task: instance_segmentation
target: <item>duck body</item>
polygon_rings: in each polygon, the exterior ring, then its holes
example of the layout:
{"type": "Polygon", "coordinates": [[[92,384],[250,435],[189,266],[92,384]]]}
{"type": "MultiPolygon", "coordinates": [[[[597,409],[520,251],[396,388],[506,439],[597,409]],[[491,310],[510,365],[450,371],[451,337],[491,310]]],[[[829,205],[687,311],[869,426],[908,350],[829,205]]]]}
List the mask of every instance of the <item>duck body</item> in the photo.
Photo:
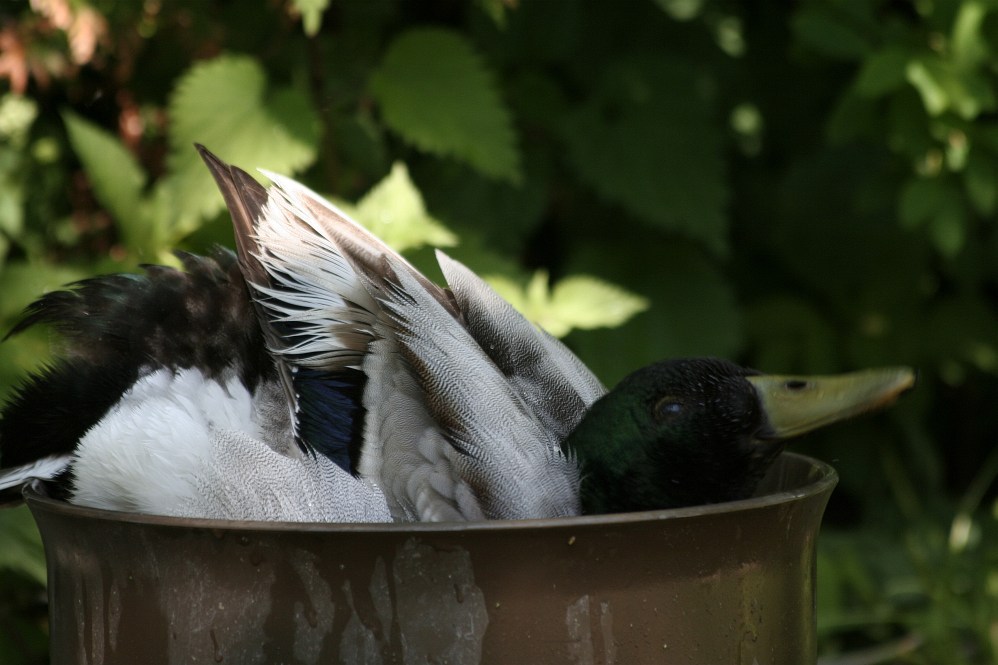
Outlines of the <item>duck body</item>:
{"type": "Polygon", "coordinates": [[[309,190],[277,176],[269,193],[245,173],[209,160],[229,203],[237,230],[239,258],[223,251],[209,257],[181,256],[184,271],[152,266],[145,276],[102,276],[39,299],[14,332],[38,323],[53,323],[67,338],[66,354],[55,366],[21,387],[0,420],[1,461],[10,485],[30,473],[38,458],[49,460],[64,477],[70,501],[97,507],[186,516],[312,521],[447,520],[556,516],[578,514],[579,465],[559,447],[562,438],[606,389],[561,343],[529,324],[468,269],[440,255],[452,290],[435,287],[395,253],[309,190]],[[343,487],[317,502],[315,487],[343,487]],[[80,395],[91,395],[93,407],[79,410],[80,395]]]}
{"type": "Polygon", "coordinates": [[[68,343],[57,363],[19,387],[0,418],[0,486],[14,486],[33,476],[60,478],[70,502],[97,507],[191,517],[301,521],[344,521],[517,519],[671,507],[747,496],[790,435],[886,402],[910,386],[914,376],[903,368],[862,376],[858,392],[849,378],[844,400],[783,422],[784,393],[805,394],[814,381],[766,377],[724,361],[700,359],[657,363],[634,373],[610,394],[568,347],[530,323],[467,267],[437,252],[447,289],[434,285],[394,251],[309,189],[272,173],[270,189],[199,147],[227,203],[234,224],[237,254],[221,250],[208,257],[180,255],[184,270],[149,266],[144,275],[98,277],[39,299],[12,333],[41,322],[55,325],[68,343]]]}

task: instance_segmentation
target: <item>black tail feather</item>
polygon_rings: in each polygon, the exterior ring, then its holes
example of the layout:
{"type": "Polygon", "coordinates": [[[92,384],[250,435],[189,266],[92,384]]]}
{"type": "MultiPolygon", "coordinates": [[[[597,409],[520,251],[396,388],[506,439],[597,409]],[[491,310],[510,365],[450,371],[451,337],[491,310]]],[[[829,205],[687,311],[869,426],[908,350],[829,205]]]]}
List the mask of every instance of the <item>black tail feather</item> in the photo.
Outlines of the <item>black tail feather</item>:
{"type": "Polygon", "coordinates": [[[99,420],[144,371],[160,368],[178,369],[197,367],[211,378],[235,369],[245,386],[253,391],[261,379],[276,377],[273,361],[267,353],[249,294],[234,253],[220,249],[208,257],[178,254],[185,271],[163,266],[145,266],[146,275],[114,275],[91,278],[72,285],[70,289],[46,294],[31,305],[9,336],[39,324],[50,324],[61,334],[65,347],[56,361],[19,386],[0,411],[0,469],[28,464],[45,456],[72,452],[79,438],[99,420]]]}

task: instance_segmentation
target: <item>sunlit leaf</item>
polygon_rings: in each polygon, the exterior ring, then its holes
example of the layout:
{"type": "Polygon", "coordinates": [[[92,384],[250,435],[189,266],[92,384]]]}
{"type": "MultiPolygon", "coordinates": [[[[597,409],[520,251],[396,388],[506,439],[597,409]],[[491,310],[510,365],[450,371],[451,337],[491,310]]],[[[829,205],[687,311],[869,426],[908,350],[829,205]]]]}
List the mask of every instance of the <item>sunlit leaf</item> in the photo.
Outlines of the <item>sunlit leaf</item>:
{"type": "Polygon", "coordinates": [[[950,109],[966,120],[977,117],[982,112],[994,109],[996,104],[996,97],[990,81],[975,71],[956,69],[949,63],[937,57],[926,56],[910,61],[906,68],[906,78],[920,93],[925,107],[930,115],[937,116],[950,109]]]}
{"type": "Polygon", "coordinates": [[[437,220],[427,213],[422,196],[411,180],[404,164],[397,162],[393,166],[390,174],[373,188],[354,206],[338,201],[341,208],[395,249],[401,251],[420,246],[447,247],[457,243],[457,238],[437,220]]]}
{"type": "Polygon", "coordinates": [[[960,3],[953,25],[951,45],[954,62],[961,68],[969,68],[977,65],[989,57],[989,47],[982,33],[982,26],[989,10],[987,3],[978,1],[967,1],[960,3]]]}
{"type": "MultiPolygon", "coordinates": [[[[20,261],[9,261],[0,271],[0,293],[5,294],[0,300],[0,322],[14,321],[28,305],[39,296],[85,276],[80,270],[61,265],[42,263],[27,263],[20,261]]],[[[51,357],[51,339],[42,328],[29,330],[5,340],[0,346],[0,399],[30,371],[35,370],[51,357]]],[[[7,330],[2,330],[0,334],[6,334],[7,330]]]]}
{"type": "Polygon", "coordinates": [[[919,92],[926,110],[932,115],[939,115],[949,107],[950,101],[946,90],[940,79],[943,75],[941,65],[932,61],[919,60],[908,63],[906,70],[906,78],[919,92]]]}
{"type": "Polygon", "coordinates": [[[328,8],[329,0],[292,0],[292,4],[296,11],[301,15],[304,30],[306,34],[311,37],[316,35],[321,27],[322,15],[324,11],[328,8]]]}
{"type": "Polygon", "coordinates": [[[170,178],[165,185],[169,191],[163,196],[172,201],[171,213],[182,230],[189,232],[203,218],[213,216],[222,208],[223,202],[210,175],[193,148],[193,143],[201,143],[227,161],[251,171],[262,167],[281,173],[291,174],[308,166],[315,159],[318,140],[318,120],[305,93],[297,88],[273,88],[269,86],[265,71],[252,57],[227,55],[195,64],[179,80],[170,98],[171,130],[170,178]]]}
{"type": "Polygon", "coordinates": [[[537,271],[523,287],[514,280],[504,276],[494,275],[488,277],[489,284],[526,317],[556,337],[563,337],[574,329],[587,330],[599,328],[611,328],[621,325],[648,307],[647,299],[600,279],[586,275],[571,275],[559,281],[551,289],[547,272],[537,271]]]}
{"type": "Polygon", "coordinates": [[[587,330],[606,327],[617,327],[648,308],[649,304],[647,299],[600,279],[586,275],[570,275],[556,282],[551,297],[551,316],[566,325],[565,335],[571,329],[587,330]]]}
{"type": "Polygon", "coordinates": [[[520,157],[510,116],[498,93],[493,76],[463,36],[444,28],[411,29],[392,42],[381,64],[370,79],[370,89],[379,103],[384,121],[406,140],[422,150],[463,160],[490,177],[514,181],[520,179],[520,157]]]}
{"type": "Polygon", "coordinates": [[[672,18],[679,21],[688,21],[697,17],[703,11],[704,0],[655,0],[658,5],[672,18]]]}
{"type": "Polygon", "coordinates": [[[38,114],[38,105],[32,98],[12,93],[6,93],[0,97],[0,138],[3,142],[18,148],[23,147],[27,141],[30,129],[38,114]]]}
{"type": "Polygon", "coordinates": [[[112,214],[123,232],[128,246],[138,246],[144,243],[143,237],[149,232],[143,227],[140,205],[146,175],[134,157],[117,138],[93,123],[69,111],[64,111],[63,116],[70,141],[86,171],[96,197],[112,214]]]}

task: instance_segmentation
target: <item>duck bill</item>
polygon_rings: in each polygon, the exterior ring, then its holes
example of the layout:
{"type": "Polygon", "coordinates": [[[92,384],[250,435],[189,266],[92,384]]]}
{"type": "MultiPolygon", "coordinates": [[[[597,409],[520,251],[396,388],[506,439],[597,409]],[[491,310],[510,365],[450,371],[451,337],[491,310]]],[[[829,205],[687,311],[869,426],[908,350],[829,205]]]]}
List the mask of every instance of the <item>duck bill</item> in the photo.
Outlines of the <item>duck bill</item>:
{"type": "Polygon", "coordinates": [[[757,375],[745,377],[756,390],[767,420],[768,427],[758,436],[760,440],[784,440],[859,414],[889,406],[903,393],[915,385],[915,373],[911,368],[897,367],[859,371],[835,376],[793,376],[757,375]]]}

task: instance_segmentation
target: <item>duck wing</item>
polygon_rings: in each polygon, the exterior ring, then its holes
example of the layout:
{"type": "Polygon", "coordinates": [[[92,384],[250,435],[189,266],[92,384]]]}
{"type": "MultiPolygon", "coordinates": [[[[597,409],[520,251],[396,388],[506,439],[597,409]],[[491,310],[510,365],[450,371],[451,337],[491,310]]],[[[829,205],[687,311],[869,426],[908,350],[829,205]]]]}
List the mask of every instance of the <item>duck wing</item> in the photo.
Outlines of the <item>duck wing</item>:
{"type": "Polygon", "coordinates": [[[305,447],[335,457],[346,452],[351,470],[375,482],[384,492],[395,519],[443,520],[540,517],[578,513],[578,465],[561,450],[560,442],[604,389],[590,372],[563,345],[530,324],[469,269],[440,253],[439,258],[451,289],[438,288],[398,254],[315,193],[290,179],[265,172],[274,184],[266,192],[247,175],[200,149],[219,184],[240,202],[230,208],[238,235],[251,228],[251,237],[236,244],[249,249],[260,267],[251,283],[267,320],[283,343],[273,351],[289,366],[294,389],[291,398],[305,447]],[[330,393],[342,400],[359,398],[352,432],[318,421],[316,410],[305,408],[305,401],[329,401],[330,393]]]}
{"type": "Polygon", "coordinates": [[[209,257],[179,254],[184,270],[148,265],[142,275],[111,275],[88,279],[38,299],[10,334],[37,324],[52,324],[60,334],[65,346],[53,364],[21,385],[3,407],[0,422],[0,493],[5,501],[18,500],[20,485],[32,478],[60,478],[55,494],[80,505],[156,514],[206,518],[300,521],[385,521],[391,518],[380,490],[344,471],[328,458],[303,456],[294,444],[287,403],[274,359],[265,347],[255,308],[234,253],[221,249],[209,257]]]}

